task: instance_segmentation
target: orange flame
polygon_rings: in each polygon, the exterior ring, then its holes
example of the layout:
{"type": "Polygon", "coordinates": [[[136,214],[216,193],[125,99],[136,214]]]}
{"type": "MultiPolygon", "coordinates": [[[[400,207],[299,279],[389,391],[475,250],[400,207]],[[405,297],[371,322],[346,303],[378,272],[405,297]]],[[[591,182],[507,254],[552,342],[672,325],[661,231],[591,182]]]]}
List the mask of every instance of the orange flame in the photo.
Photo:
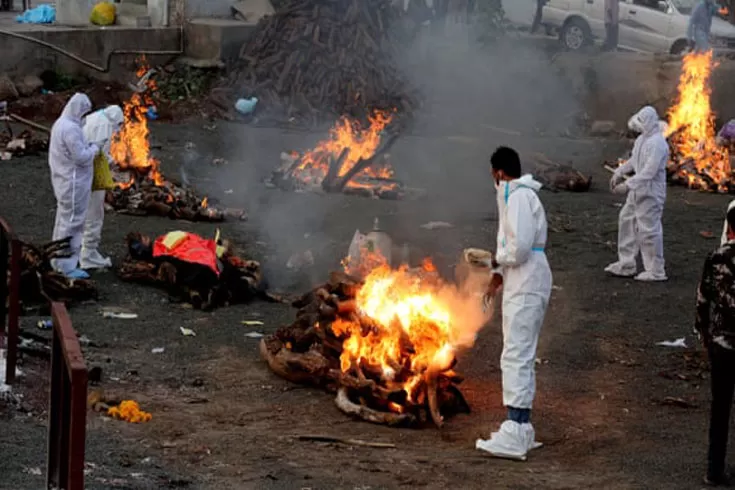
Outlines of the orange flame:
{"type": "MultiPolygon", "coordinates": [[[[121,168],[133,170],[148,177],[157,186],[163,186],[165,181],[159,169],[160,162],[150,155],[149,132],[146,114],[148,109],[153,103],[150,95],[156,88],[155,80],[149,78],[146,82],[146,91],[142,93],[134,93],[129,101],[125,102],[123,106],[124,118],[124,123],[121,130],[115,136],[111,144],[110,152],[113,158],[121,168]]],[[[141,59],[136,74],[139,78],[144,76],[148,70],[145,60],[141,59]]],[[[135,182],[136,176],[132,174],[131,182],[117,185],[124,189],[129,187],[135,182]]]]}
{"type": "MultiPolygon", "coordinates": [[[[318,186],[327,176],[330,166],[330,161],[336,161],[347,148],[348,152],[337,173],[337,177],[343,177],[362,159],[369,159],[379,147],[381,140],[381,133],[393,119],[392,113],[385,111],[376,111],[368,117],[369,125],[365,128],[357,121],[344,117],[340,118],[329,133],[329,138],[317,144],[314,149],[303,154],[297,167],[292,170],[292,176],[308,184],[318,186]]],[[[377,162],[362,171],[355,177],[362,176],[377,179],[391,179],[394,174],[393,169],[386,163],[381,164],[377,162]]],[[[362,188],[374,186],[379,184],[370,184],[360,183],[358,178],[350,181],[346,186],[352,188],[362,188]]],[[[389,183],[381,184],[392,188],[389,183]]]]}
{"type": "Polygon", "coordinates": [[[714,187],[720,192],[727,192],[731,173],[728,149],[718,146],[715,136],[715,117],[710,104],[710,78],[713,65],[711,51],[706,53],[690,53],[684,57],[683,68],[679,83],[677,102],[668,112],[669,121],[668,136],[670,136],[672,146],[683,162],[687,160],[691,161],[691,165],[674,165],[674,169],[678,176],[685,179],[691,188],[710,189],[714,187]]]}
{"type": "MultiPolygon", "coordinates": [[[[436,270],[428,258],[419,272],[403,266],[395,270],[384,264],[377,267],[368,274],[355,299],[358,315],[362,316],[362,322],[339,319],[332,324],[332,330],[338,336],[344,337],[340,362],[342,371],[361,370],[369,366],[373,370],[380,369],[383,379],[391,380],[395,388],[404,390],[411,401],[427,370],[442,371],[451,368],[458,348],[472,346],[474,335],[484,323],[479,313],[481,304],[474,299],[462,297],[455,287],[445,284],[436,276],[426,275],[436,270]],[[370,329],[363,329],[366,324],[372,325],[370,329]]],[[[391,403],[388,408],[399,413],[402,407],[391,403]]]]}
{"type": "Polygon", "coordinates": [[[200,207],[204,209],[206,209],[208,206],[208,198],[206,197],[205,196],[201,202],[200,207]]]}

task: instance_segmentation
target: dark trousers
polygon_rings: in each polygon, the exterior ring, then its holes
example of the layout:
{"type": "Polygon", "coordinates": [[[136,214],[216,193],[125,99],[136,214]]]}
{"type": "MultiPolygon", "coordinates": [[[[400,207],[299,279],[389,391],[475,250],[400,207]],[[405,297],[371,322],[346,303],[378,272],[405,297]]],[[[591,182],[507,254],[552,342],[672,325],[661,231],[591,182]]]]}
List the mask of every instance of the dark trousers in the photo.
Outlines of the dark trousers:
{"type": "Polygon", "coordinates": [[[713,478],[720,476],[724,471],[729,431],[730,416],[735,386],[735,351],[713,343],[709,349],[709,354],[711,369],[711,380],[712,400],[710,420],[708,462],[708,475],[713,478]]]}

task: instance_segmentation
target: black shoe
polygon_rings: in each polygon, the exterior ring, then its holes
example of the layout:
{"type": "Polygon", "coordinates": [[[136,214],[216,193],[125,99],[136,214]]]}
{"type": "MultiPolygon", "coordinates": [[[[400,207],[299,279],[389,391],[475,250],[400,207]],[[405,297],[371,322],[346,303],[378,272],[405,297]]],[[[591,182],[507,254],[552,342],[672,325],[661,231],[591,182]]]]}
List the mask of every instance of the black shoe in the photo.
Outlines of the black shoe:
{"type": "Polygon", "coordinates": [[[729,487],[731,483],[731,478],[729,474],[724,472],[719,475],[715,477],[708,474],[704,478],[704,484],[708,486],[714,486],[729,487]]]}

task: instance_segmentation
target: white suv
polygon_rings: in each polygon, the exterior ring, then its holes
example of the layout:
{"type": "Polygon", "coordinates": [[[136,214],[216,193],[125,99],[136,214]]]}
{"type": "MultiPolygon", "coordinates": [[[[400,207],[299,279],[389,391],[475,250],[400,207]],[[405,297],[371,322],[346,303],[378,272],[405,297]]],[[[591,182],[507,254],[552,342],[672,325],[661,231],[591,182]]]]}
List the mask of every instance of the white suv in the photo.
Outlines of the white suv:
{"type": "MultiPolygon", "coordinates": [[[[687,31],[690,13],[699,0],[619,0],[619,47],[635,51],[644,52],[681,54],[687,47],[687,31]]],[[[604,12],[604,0],[549,0],[543,10],[543,23],[549,28],[558,30],[561,43],[569,50],[578,50],[598,39],[605,39],[604,12]]],[[[712,23],[711,34],[712,47],[717,51],[735,51],[735,26],[715,16],[712,23]]]]}

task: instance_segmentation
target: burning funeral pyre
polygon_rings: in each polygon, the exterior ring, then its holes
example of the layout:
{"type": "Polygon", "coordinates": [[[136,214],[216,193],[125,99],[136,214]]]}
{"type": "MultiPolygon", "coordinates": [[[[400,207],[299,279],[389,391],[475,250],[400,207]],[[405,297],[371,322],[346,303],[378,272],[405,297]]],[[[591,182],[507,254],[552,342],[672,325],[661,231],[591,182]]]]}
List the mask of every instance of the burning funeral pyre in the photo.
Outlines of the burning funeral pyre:
{"type": "Polygon", "coordinates": [[[264,280],[259,262],[241,259],[226,241],[221,241],[217,235],[214,240],[206,239],[194,234],[175,230],[154,240],[135,231],[127,235],[128,255],[116,271],[122,280],[158,286],[165,289],[173,300],[187,302],[197,309],[209,310],[216,307],[244,303],[258,297],[274,301],[279,300],[266,293],[264,280]]]}
{"type": "Polygon", "coordinates": [[[240,63],[229,83],[244,97],[258,96],[258,116],[265,119],[271,117],[288,121],[289,125],[313,126],[346,114],[362,122],[376,109],[387,111],[396,109],[406,117],[418,106],[418,98],[393,62],[396,44],[391,36],[393,24],[402,13],[391,0],[286,0],[281,2],[275,14],[264,17],[258,24],[252,38],[241,48],[240,63]]]}
{"type": "Polygon", "coordinates": [[[150,77],[148,67],[142,63],[137,73],[141,80],[142,91],[133,93],[129,101],[125,102],[123,108],[125,121],[121,130],[114,136],[111,146],[111,155],[119,167],[114,173],[117,187],[108,193],[107,202],[116,210],[132,214],[165,216],[175,219],[183,219],[193,221],[223,221],[226,213],[208,205],[207,199],[196,196],[192,190],[180,187],[165,179],[160,170],[160,162],[151,156],[149,139],[148,116],[149,108],[154,107],[151,95],[156,89],[155,81],[150,77]]]}
{"type": "Polygon", "coordinates": [[[671,149],[671,156],[668,166],[668,174],[672,181],[698,189],[721,192],[735,192],[735,183],[733,179],[728,148],[719,145],[716,139],[715,124],[715,117],[710,105],[710,77],[713,66],[712,51],[705,53],[692,53],[684,57],[683,68],[678,87],[678,95],[675,105],[668,111],[668,131],[667,135],[671,149]]]}
{"type": "Polygon", "coordinates": [[[394,116],[391,112],[376,111],[368,119],[370,124],[364,128],[358,121],[342,116],[329,133],[329,137],[317,144],[315,148],[301,154],[294,152],[282,155],[282,164],[271,176],[269,184],[285,190],[306,190],[330,192],[340,192],[384,199],[398,199],[404,196],[406,189],[402,183],[394,178],[394,172],[388,160],[388,151],[397,138],[397,134],[386,136],[385,130],[394,116]]]}
{"type": "Polygon", "coordinates": [[[471,346],[476,332],[486,319],[476,298],[466,298],[452,285],[444,283],[429,260],[421,268],[409,269],[406,265],[394,270],[383,261],[362,280],[342,272],[332,273],[328,282],[292,302],[298,310],[296,321],[261,341],[261,354],[275,373],[293,382],[312,384],[337,393],[336,404],[345,413],[370,422],[392,425],[420,425],[430,420],[441,427],[445,417],[470,410],[457,386],[463,379],[455,370],[457,348],[471,346]]]}

